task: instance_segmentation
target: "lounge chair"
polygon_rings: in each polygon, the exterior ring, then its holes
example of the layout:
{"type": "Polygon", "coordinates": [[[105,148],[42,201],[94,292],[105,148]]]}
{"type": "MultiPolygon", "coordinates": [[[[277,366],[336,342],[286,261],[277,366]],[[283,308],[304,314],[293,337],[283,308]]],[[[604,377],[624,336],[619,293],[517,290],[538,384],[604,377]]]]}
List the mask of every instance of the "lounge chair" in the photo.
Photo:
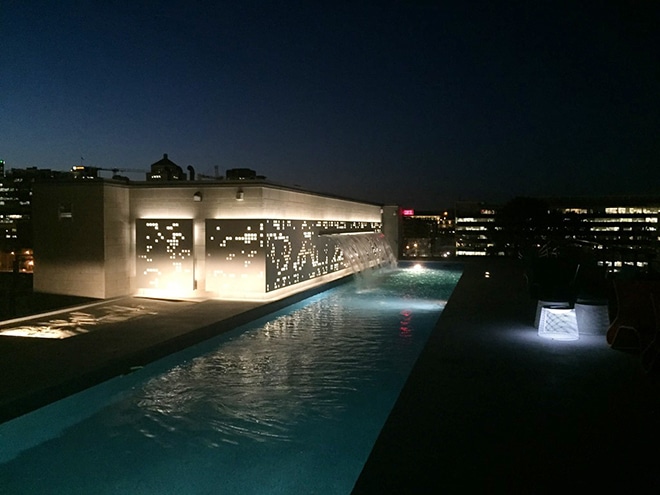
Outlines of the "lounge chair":
{"type": "Polygon", "coordinates": [[[655,334],[649,345],[643,350],[641,355],[643,372],[649,373],[654,370],[660,363],[660,293],[654,292],[650,295],[653,307],[655,322],[655,334]]]}
{"type": "Polygon", "coordinates": [[[657,335],[656,322],[651,294],[660,292],[660,280],[639,280],[619,279],[614,281],[617,307],[616,316],[607,331],[607,341],[610,346],[615,349],[640,352],[647,348],[657,335]]]}

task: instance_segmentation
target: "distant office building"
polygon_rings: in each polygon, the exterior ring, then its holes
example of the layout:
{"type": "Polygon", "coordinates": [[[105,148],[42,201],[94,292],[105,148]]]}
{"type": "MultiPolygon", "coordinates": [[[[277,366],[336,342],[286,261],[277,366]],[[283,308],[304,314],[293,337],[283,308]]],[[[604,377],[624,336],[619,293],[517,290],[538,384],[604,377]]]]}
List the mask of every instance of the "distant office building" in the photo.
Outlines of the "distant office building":
{"type": "Polygon", "coordinates": [[[447,258],[455,255],[455,235],[453,215],[447,210],[439,212],[421,211],[415,211],[411,209],[401,209],[402,223],[401,227],[402,237],[400,257],[405,258],[447,258]]]}
{"type": "Polygon", "coordinates": [[[6,170],[6,165],[4,161],[0,161],[0,271],[12,271],[31,272],[33,265],[32,251],[33,245],[32,210],[32,200],[34,182],[62,177],[67,174],[46,169],[39,169],[32,167],[25,169],[14,169],[6,170]]]}
{"type": "Polygon", "coordinates": [[[73,180],[36,184],[34,197],[35,251],[34,287],[35,291],[103,298],[130,295],[178,297],[195,296],[241,299],[270,300],[350,274],[341,244],[360,238],[370,243],[373,261],[384,260],[390,245],[383,243],[382,231],[396,231],[396,226],[386,226],[379,205],[319,194],[257,180],[177,181],[124,182],[99,179],[88,181],[73,180]]]}
{"type": "Polygon", "coordinates": [[[496,215],[498,207],[493,205],[480,202],[470,202],[464,201],[456,203],[455,212],[455,242],[456,256],[468,256],[505,255],[504,251],[495,250],[496,215]]]}
{"type": "Polygon", "coordinates": [[[593,251],[600,264],[616,271],[624,267],[633,267],[642,268],[648,266],[650,262],[657,259],[660,252],[660,233],[658,229],[660,216],[660,198],[645,198],[626,197],[620,198],[584,199],[550,200],[551,210],[562,219],[562,236],[564,240],[593,251]]]}
{"type": "Polygon", "coordinates": [[[505,205],[491,205],[475,202],[459,202],[456,206],[456,256],[512,256],[521,255],[521,239],[540,256],[552,256],[567,252],[588,254],[600,264],[614,271],[627,267],[645,268],[660,255],[660,233],[658,229],[660,217],[660,198],[644,198],[634,197],[608,198],[562,198],[540,199],[536,204],[545,204],[544,211],[532,218],[533,212],[516,212],[515,207],[524,208],[530,204],[511,202],[505,205]]]}

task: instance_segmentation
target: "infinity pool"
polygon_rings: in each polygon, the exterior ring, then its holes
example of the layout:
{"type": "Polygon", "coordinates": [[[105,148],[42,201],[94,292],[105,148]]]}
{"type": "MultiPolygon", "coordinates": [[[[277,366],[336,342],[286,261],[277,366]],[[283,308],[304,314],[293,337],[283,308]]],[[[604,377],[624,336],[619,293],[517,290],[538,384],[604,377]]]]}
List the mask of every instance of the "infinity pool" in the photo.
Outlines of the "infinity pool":
{"type": "Polygon", "coordinates": [[[296,493],[349,494],[409,373],[460,276],[458,270],[398,269],[378,272],[368,281],[352,281],[168,358],[0,426],[0,493],[13,494],[292,494],[296,493]]]}

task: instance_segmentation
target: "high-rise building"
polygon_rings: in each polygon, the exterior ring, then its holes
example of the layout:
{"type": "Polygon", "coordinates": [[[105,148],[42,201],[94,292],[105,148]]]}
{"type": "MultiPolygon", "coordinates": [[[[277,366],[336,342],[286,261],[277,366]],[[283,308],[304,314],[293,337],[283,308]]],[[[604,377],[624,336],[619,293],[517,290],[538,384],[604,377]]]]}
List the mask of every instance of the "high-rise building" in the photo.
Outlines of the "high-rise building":
{"type": "Polygon", "coordinates": [[[24,272],[32,272],[33,260],[32,254],[33,244],[32,215],[32,197],[34,183],[41,180],[49,180],[69,175],[65,173],[33,167],[22,169],[5,169],[6,165],[4,161],[0,161],[0,271],[11,271],[16,270],[24,272]]]}
{"type": "Polygon", "coordinates": [[[518,198],[504,205],[488,205],[476,202],[459,202],[456,207],[456,256],[525,256],[525,248],[539,256],[556,256],[569,253],[591,257],[600,265],[612,271],[619,271],[627,267],[644,269],[660,258],[660,198],[636,197],[606,197],[602,198],[556,198],[544,199],[518,198]]]}
{"type": "Polygon", "coordinates": [[[497,210],[497,206],[480,202],[470,202],[464,201],[456,203],[455,216],[455,234],[456,256],[471,256],[504,255],[504,252],[495,251],[495,231],[496,227],[495,223],[497,210]]]}
{"type": "Polygon", "coordinates": [[[400,257],[405,258],[445,258],[452,257],[455,253],[455,235],[453,214],[447,209],[439,212],[423,211],[415,211],[411,209],[401,209],[402,221],[402,240],[400,257]]]}

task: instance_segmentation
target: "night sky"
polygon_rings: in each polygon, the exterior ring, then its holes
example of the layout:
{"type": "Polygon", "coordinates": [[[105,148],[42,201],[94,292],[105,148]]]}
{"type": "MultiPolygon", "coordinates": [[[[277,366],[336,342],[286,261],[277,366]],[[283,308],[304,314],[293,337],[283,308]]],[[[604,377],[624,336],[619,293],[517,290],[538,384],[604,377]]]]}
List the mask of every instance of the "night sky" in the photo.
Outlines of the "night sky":
{"type": "Polygon", "coordinates": [[[251,2],[70,1],[0,1],[0,156],[10,168],[38,167],[65,170],[82,163],[90,166],[146,170],[165,153],[184,169],[191,164],[198,173],[212,175],[216,165],[222,174],[229,168],[250,168],[276,182],[360,199],[422,209],[442,209],[458,200],[502,201],[518,196],[660,195],[660,11],[657,0],[570,2],[533,0],[509,1],[251,2]]]}

